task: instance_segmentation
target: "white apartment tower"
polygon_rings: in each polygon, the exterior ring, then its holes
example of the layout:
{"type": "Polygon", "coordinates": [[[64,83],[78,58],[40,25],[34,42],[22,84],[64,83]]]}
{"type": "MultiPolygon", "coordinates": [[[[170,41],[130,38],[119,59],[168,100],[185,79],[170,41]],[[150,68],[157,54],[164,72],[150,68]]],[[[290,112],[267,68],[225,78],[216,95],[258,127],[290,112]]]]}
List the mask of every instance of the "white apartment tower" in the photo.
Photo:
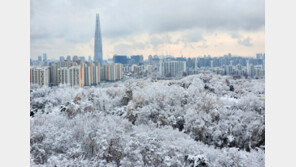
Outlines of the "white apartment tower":
{"type": "Polygon", "coordinates": [[[119,80],[123,78],[123,65],[119,63],[107,63],[106,65],[105,63],[101,69],[103,71],[101,72],[102,78],[102,80],[110,81],[114,81],[119,80]]]}
{"type": "Polygon", "coordinates": [[[50,73],[50,72],[48,67],[41,67],[39,68],[34,67],[30,68],[30,83],[32,84],[36,84],[40,86],[40,87],[43,86],[49,86],[50,76],[49,77],[50,73]]]}
{"type": "Polygon", "coordinates": [[[68,69],[69,71],[69,85],[72,86],[80,86],[81,84],[81,78],[80,67],[78,66],[73,66],[68,69]]]}
{"type": "Polygon", "coordinates": [[[69,68],[67,67],[61,67],[59,68],[58,69],[58,83],[59,85],[62,84],[70,85],[70,79],[69,68]]]}
{"type": "Polygon", "coordinates": [[[87,63],[83,65],[84,67],[84,85],[89,86],[94,85],[98,85],[100,82],[100,66],[99,62],[94,62],[96,63],[87,63]]]}
{"type": "Polygon", "coordinates": [[[195,66],[194,72],[197,73],[198,67],[197,57],[196,59],[195,57],[195,64],[194,68],[195,66]]]}
{"type": "Polygon", "coordinates": [[[159,71],[160,75],[165,76],[170,76],[174,77],[176,76],[180,76],[184,73],[182,72],[186,72],[186,61],[180,61],[162,60],[160,63],[159,67],[159,71]]]}

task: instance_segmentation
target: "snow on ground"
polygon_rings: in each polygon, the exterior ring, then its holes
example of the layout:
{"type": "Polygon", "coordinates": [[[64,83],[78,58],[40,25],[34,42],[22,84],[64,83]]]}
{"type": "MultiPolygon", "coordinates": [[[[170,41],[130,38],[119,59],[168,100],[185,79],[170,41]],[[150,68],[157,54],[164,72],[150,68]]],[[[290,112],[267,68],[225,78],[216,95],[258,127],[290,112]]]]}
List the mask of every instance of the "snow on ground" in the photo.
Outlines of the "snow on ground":
{"type": "Polygon", "coordinates": [[[35,88],[31,95],[31,161],[32,166],[132,166],[218,166],[247,166],[258,167],[264,166],[265,128],[265,105],[261,97],[265,93],[264,86],[264,80],[254,80],[244,79],[234,80],[228,77],[208,74],[200,74],[186,77],[180,80],[170,80],[153,82],[148,79],[129,80],[122,82],[111,83],[107,86],[99,87],[74,88],[63,86],[48,88],[35,88]]]}

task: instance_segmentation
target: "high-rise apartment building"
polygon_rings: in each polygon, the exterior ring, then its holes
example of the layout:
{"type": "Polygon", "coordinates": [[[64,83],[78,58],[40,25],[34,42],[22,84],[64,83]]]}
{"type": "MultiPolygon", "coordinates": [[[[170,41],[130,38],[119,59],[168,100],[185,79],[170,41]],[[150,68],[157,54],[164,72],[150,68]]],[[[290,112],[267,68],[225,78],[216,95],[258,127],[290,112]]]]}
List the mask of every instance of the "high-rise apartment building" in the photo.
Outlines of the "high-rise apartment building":
{"type": "Polygon", "coordinates": [[[69,68],[67,67],[61,67],[57,69],[58,73],[58,84],[61,85],[59,84],[64,84],[69,85],[70,79],[69,72],[69,68]]]}
{"type": "Polygon", "coordinates": [[[198,62],[196,57],[194,63],[194,69],[195,67],[194,72],[197,73],[198,67],[198,62]]]}
{"type": "Polygon", "coordinates": [[[101,75],[102,76],[101,80],[110,81],[114,81],[119,80],[123,78],[123,65],[119,63],[107,63],[106,65],[105,63],[101,69],[102,70],[101,75]]]}
{"type": "Polygon", "coordinates": [[[81,68],[81,66],[77,65],[76,66],[66,67],[60,67],[58,70],[58,84],[64,84],[70,86],[78,86],[83,87],[83,76],[81,68]]]}
{"type": "Polygon", "coordinates": [[[92,63],[88,62],[83,65],[84,67],[84,84],[85,86],[98,85],[100,82],[100,66],[99,62],[92,63]]]}
{"type": "Polygon", "coordinates": [[[66,67],[64,68],[69,68],[69,67],[78,65],[77,62],[68,61],[68,60],[66,61],[61,61],[51,65],[50,68],[50,84],[51,86],[55,86],[60,84],[59,78],[59,74],[58,70],[61,68],[66,67]]]}
{"type": "Polygon", "coordinates": [[[53,65],[52,66],[52,75],[52,80],[53,84],[51,85],[56,85],[65,84],[69,86],[81,86],[79,87],[97,85],[100,83],[100,66],[98,62],[97,63],[93,63],[89,62],[85,63],[83,61],[77,62],[72,62],[66,61],[64,62],[59,62],[53,65]]]}
{"type": "Polygon", "coordinates": [[[119,63],[115,63],[116,69],[116,75],[115,73],[116,77],[116,80],[119,80],[123,78],[123,65],[119,63]]]}
{"type": "Polygon", "coordinates": [[[82,77],[81,73],[80,66],[73,66],[69,68],[69,85],[72,86],[80,86],[80,88],[82,83],[81,82],[82,80],[81,75],[82,77]]]}
{"type": "Polygon", "coordinates": [[[163,76],[169,77],[182,76],[183,73],[186,72],[186,61],[176,61],[166,60],[162,60],[159,65],[159,74],[163,76]]]}
{"type": "Polygon", "coordinates": [[[96,14],[96,22],[95,33],[94,50],[94,60],[95,62],[99,62],[102,67],[103,64],[103,59],[102,44],[101,31],[100,27],[100,23],[99,14],[96,14]]]}
{"type": "Polygon", "coordinates": [[[251,76],[251,69],[249,60],[247,60],[246,68],[246,72],[248,76],[251,76]]]}
{"type": "Polygon", "coordinates": [[[30,70],[30,83],[33,84],[39,85],[40,87],[43,86],[49,86],[50,76],[49,77],[50,73],[49,75],[50,72],[48,67],[31,67],[30,70]]]}

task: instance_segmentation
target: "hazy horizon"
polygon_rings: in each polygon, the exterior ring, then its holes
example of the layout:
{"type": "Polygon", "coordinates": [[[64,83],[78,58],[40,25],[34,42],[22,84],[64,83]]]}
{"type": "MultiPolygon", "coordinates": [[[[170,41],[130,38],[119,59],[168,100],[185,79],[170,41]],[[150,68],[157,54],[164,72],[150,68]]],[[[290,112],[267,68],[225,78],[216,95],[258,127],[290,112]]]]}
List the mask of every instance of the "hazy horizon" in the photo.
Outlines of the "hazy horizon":
{"type": "Polygon", "coordinates": [[[182,1],[178,0],[170,1],[166,0],[162,1],[146,1],[142,0],[136,1],[131,0],[121,1],[90,1],[92,0],[80,1],[75,0],[69,1],[62,1],[54,0],[50,1],[40,0],[31,0],[31,52],[30,57],[34,59],[46,52],[48,58],[58,58],[61,56],[74,55],[88,57],[93,57],[94,53],[93,49],[94,43],[95,21],[96,13],[100,13],[101,26],[103,45],[103,59],[112,58],[113,54],[125,55],[142,54],[146,60],[149,55],[171,55],[177,57],[194,57],[206,55],[217,57],[230,53],[234,55],[250,57],[255,57],[256,53],[265,53],[265,9],[264,0],[244,0],[236,1],[232,0],[215,2],[199,0],[188,0],[182,1]]]}

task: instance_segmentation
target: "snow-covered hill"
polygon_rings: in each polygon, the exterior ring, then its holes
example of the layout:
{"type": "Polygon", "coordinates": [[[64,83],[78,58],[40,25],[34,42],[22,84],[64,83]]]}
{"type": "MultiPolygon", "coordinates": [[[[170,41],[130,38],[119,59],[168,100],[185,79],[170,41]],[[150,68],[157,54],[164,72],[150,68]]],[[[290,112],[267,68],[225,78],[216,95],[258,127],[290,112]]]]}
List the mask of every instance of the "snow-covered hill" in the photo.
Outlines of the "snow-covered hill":
{"type": "Polygon", "coordinates": [[[172,80],[152,82],[148,79],[129,80],[122,82],[111,83],[108,87],[73,88],[64,86],[49,88],[36,88],[31,94],[31,165],[60,166],[186,166],[244,166],[249,167],[264,166],[265,124],[264,86],[264,80],[248,80],[244,79],[234,80],[228,77],[206,74],[199,74],[186,77],[180,80],[172,80]]]}

